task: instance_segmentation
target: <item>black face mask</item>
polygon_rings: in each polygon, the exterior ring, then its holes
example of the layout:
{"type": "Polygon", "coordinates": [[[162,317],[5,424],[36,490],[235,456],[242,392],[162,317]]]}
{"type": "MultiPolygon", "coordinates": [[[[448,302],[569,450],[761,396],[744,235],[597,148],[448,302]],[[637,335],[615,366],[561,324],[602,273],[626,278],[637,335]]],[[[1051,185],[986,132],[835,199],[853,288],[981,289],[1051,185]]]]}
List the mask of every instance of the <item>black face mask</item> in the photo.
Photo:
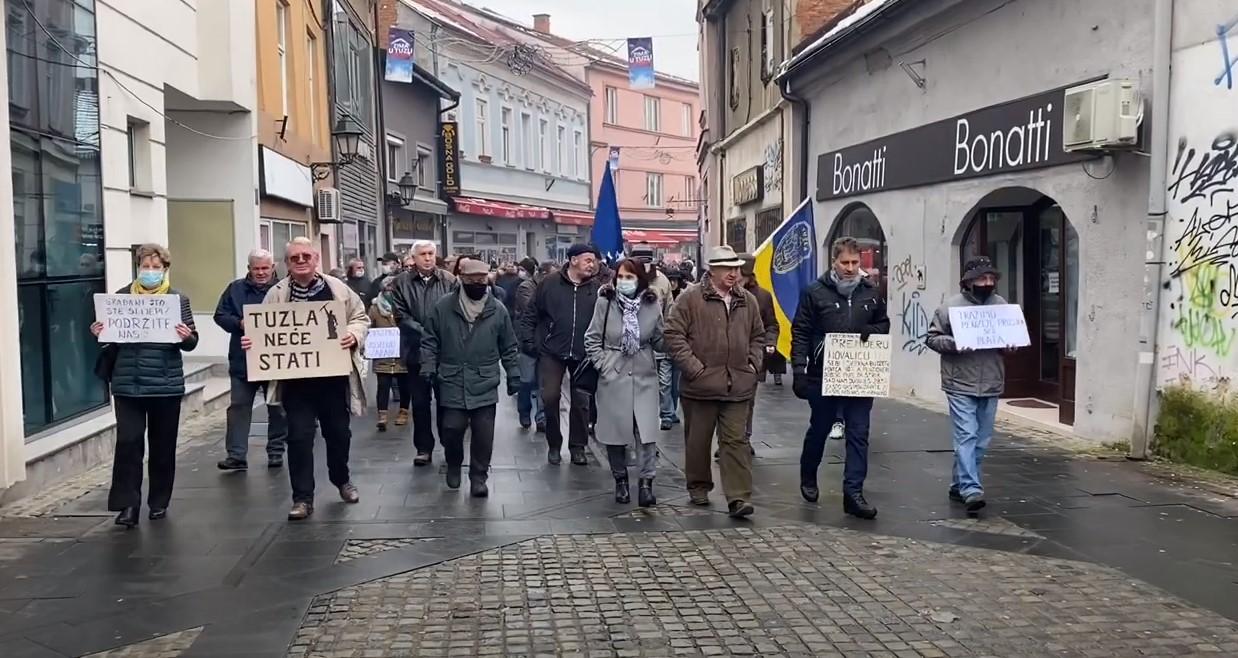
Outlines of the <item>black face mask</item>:
{"type": "Polygon", "coordinates": [[[471,299],[475,301],[482,299],[485,295],[489,286],[484,283],[464,283],[462,287],[466,295],[471,299]]]}
{"type": "Polygon", "coordinates": [[[979,302],[986,302],[994,292],[995,286],[991,285],[972,285],[971,290],[979,302]]]}

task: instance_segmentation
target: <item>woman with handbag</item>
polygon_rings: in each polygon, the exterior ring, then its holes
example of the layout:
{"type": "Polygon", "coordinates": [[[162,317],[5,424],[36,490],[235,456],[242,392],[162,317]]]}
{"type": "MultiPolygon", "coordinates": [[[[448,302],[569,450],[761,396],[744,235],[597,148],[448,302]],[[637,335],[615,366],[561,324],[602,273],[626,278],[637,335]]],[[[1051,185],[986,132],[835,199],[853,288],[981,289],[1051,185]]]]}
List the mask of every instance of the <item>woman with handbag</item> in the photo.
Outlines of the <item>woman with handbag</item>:
{"type": "MultiPolygon", "coordinates": [[[[173,490],[176,450],[181,407],[185,386],[182,352],[191,351],[199,344],[189,298],[171,288],[168,272],[172,260],[167,249],[157,244],[143,244],[135,251],[140,269],[136,280],[116,293],[135,295],[179,295],[181,322],[174,328],[180,343],[126,343],[105,345],[95,372],[110,382],[116,418],[116,443],[108,510],[120,512],[114,523],[129,528],[137,526],[140,513],[143,458],[146,442],[150,448],[148,470],[150,483],[147,499],[150,520],[165,519],[173,490]]],[[[97,338],[103,333],[104,325],[96,321],[90,328],[97,338]]]]}
{"type": "Polygon", "coordinates": [[[648,266],[635,260],[629,259],[621,262],[615,273],[614,286],[601,287],[592,320],[584,336],[585,350],[597,373],[596,399],[598,412],[596,439],[607,448],[608,460],[615,483],[615,501],[622,504],[630,503],[626,449],[636,440],[639,470],[639,505],[646,508],[657,503],[652,486],[656,473],[659,414],[659,379],[654,353],[663,349],[663,318],[658,297],[649,287],[648,266]]]}

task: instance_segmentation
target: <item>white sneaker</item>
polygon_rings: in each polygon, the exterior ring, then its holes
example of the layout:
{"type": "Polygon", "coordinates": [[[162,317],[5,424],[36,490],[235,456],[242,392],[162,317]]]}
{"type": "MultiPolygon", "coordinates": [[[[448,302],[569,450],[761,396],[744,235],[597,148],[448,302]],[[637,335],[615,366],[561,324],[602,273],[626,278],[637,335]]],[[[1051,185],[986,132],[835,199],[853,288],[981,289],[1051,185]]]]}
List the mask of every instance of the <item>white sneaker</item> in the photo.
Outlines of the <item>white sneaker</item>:
{"type": "Polygon", "coordinates": [[[834,423],[828,436],[829,439],[836,440],[840,440],[844,438],[845,434],[845,425],[841,422],[834,423]]]}

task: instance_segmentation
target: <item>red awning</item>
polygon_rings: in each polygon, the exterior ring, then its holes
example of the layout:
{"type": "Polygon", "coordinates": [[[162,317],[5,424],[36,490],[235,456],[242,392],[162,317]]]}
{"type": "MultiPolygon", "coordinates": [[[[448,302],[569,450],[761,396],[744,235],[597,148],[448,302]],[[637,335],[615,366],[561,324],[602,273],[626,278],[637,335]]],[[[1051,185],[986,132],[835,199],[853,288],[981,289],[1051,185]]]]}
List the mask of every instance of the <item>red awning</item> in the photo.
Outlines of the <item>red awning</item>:
{"type": "Polygon", "coordinates": [[[637,229],[628,229],[623,231],[623,236],[626,242],[637,243],[643,242],[653,245],[674,245],[695,240],[698,235],[694,232],[681,232],[672,230],[660,231],[637,229]]]}
{"type": "Polygon", "coordinates": [[[591,213],[575,211],[559,210],[552,210],[555,223],[559,224],[579,226],[591,226],[594,222],[594,215],[591,213]]]}
{"type": "Polygon", "coordinates": [[[546,220],[551,218],[551,211],[544,207],[524,205],[484,199],[460,197],[452,197],[453,205],[456,211],[465,214],[512,219],[523,219],[546,220]]]}

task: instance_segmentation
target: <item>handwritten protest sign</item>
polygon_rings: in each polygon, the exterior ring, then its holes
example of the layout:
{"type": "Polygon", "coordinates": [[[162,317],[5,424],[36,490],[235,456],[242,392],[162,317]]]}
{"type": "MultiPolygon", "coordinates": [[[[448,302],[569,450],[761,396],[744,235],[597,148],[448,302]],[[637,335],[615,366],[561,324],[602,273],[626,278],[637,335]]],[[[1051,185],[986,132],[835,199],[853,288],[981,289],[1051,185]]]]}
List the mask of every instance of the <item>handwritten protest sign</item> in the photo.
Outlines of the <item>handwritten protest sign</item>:
{"type": "Polygon", "coordinates": [[[1030,345],[1029,333],[1021,307],[1014,304],[955,307],[949,309],[950,323],[956,346],[960,348],[973,349],[998,349],[1008,347],[1021,347],[1030,345]]]}
{"type": "Polygon", "coordinates": [[[368,331],[365,346],[365,358],[372,359],[400,358],[400,330],[396,328],[373,328],[368,331]]]}
{"type": "Polygon", "coordinates": [[[267,381],[348,375],[352,371],[351,352],[340,347],[340,341],[347,329],[345,304],[340,301],[248,305],[244,307],[245,335],[252,340],[253,346],[247,353],[248,377],[250,381],[267,381]]]}
{"type": "Polygon", "coordinates": [[[891,340],[889,335],[872,334],[867,342],[862,342],[858,334],[826,334],[822,389],[824,396],[851,397],[889,397],[891,361],[891,340]]]}
{"type": "Polygon", "coordinates": [[[94,294],[95,320],[105,326],[99,338],[100,343],[179,343],[183,340],[176,334],[175,327],[182,322],[180,295],[94,294]]]}

